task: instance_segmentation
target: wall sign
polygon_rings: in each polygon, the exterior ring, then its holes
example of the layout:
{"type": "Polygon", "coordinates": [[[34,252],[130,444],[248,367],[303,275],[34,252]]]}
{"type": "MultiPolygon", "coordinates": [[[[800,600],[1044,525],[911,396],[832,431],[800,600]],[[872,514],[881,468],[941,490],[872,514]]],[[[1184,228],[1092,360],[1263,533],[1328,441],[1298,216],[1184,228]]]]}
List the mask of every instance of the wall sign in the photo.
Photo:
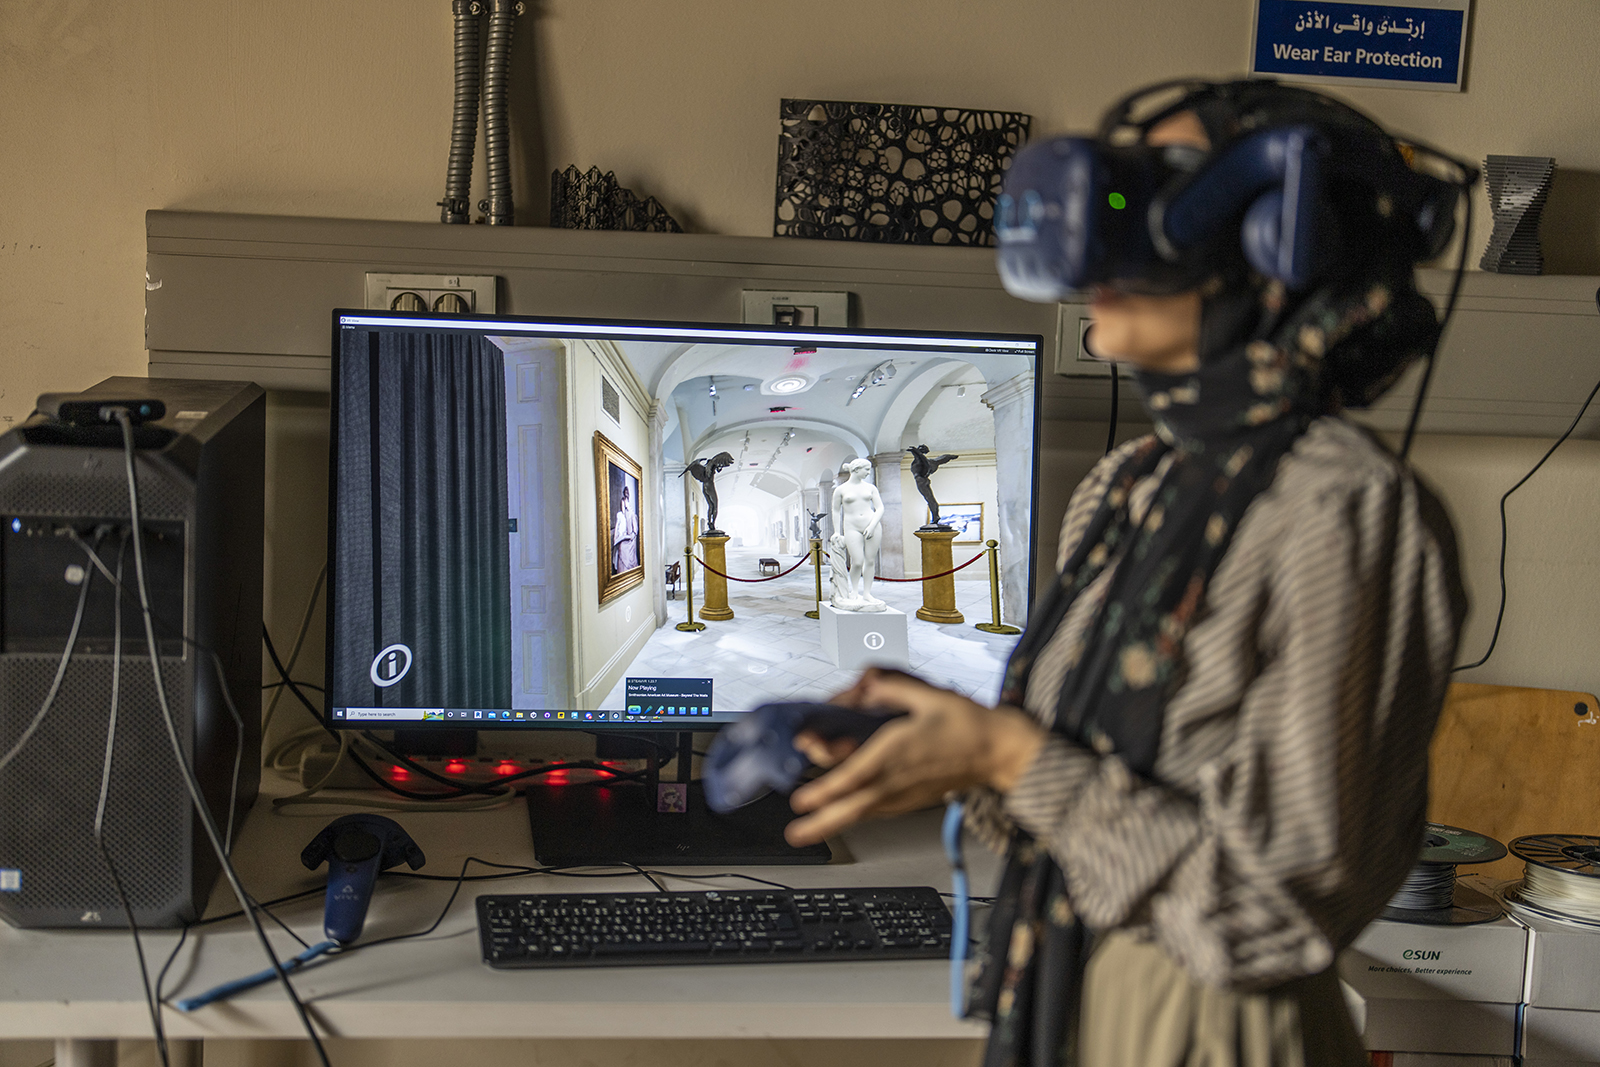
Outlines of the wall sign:
{"type": "Polygon", "coordinates": [[[1293,81],[1453,91],[1461,90],[1469,0],[1370,0],[1364,3],[1331,2],[1327,0],[1257,0],[1251,52],[1251,73],[1293,81]]]}

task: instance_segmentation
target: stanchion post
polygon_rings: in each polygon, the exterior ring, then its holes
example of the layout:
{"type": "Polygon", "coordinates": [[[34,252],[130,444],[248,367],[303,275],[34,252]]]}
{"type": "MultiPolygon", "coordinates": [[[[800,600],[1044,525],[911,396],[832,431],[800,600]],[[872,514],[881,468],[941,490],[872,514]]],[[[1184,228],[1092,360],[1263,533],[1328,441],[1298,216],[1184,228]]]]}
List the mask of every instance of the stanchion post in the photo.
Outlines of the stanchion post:
{"type": "Polygon", "coordinates": [[[988,556],[992,614],[992,622],[975,624],[975,628],[990,633],[1009,635],[1020,634],[1021,628],[1001,623],[999,572],[997,557],[998,542],[992,538],[985,543],[988,556]]]}
{"type": "Polygon", "coordinates": [[[810,542],[815,582],[815,605],[814,609],[805,613],[806,617],[813,619],[820,619],[820,605],[822,584],[820,574],[821,540],[813,537],[810,542]]]}
{"type": "Polygon", "coordinates": [[[693,582],[693,567],[694,559],[692,546],[685,546],[685,572],[687,621],[676,625],[676,630],[688,632],[698,631],[706,629],[706,624],[696,621],[694,611],[693,582]]]}

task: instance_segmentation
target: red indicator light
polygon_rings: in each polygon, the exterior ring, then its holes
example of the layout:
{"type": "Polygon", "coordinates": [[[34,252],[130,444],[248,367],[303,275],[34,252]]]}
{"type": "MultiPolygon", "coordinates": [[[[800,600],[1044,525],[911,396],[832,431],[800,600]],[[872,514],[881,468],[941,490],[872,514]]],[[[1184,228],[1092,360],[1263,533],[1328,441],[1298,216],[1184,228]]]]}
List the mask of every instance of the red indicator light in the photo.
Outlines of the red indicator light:
{"type": "Polygon", "coordinates": [[[496,773],[502,776],[516,774],[519,770],[518,766],[515,762],[508,760],[503,760],[496,766],[496,773]]]}
{"type": "Polygon", "coordinates": [[[464,761],[457,759],[448,761],[446,767],[447,773],[456,774],[464,774],[467,768],[464,761]]]}
{"type": "Polygon", "coordinates": [[[396,765],[391,768],[391,777],[397,780],[405,780],[410,777],[410,773],[404,766],[396,765]]]}

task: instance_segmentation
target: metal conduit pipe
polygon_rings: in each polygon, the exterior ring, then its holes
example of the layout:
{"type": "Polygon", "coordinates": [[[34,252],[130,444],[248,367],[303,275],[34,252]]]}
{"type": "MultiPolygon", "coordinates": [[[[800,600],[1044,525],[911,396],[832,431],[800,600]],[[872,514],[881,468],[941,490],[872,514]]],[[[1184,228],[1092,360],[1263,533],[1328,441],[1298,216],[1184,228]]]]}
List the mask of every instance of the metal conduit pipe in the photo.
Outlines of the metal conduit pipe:
{"type": "Polygon", "coordinates": [[[454,106],[445,195],[440,203],[442,223],[466,224],[470,222],[471,200],[471,181],[479,105],[480,71],[480,24],[484,6],[477,0],[453,0],[454,30],[454,106]]]}
{"type": "Polygon", "coordinates": [[[484,68],[484,96],[485,136],[488,197],[480,205],[486,212],[490,225],[511,225],[515,221],[510,178],[510,152],[507,101],[509,54],[515,19],[524,6],[517,0],[490,0],[488,39],[484,68]]]}

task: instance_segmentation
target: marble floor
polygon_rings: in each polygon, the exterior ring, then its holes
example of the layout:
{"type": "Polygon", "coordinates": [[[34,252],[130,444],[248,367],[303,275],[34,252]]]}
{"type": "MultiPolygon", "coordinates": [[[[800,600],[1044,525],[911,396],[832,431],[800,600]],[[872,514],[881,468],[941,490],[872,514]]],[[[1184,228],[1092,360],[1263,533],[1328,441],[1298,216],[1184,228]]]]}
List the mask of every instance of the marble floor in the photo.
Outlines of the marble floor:
{"type": "MultiPolygon", "coordinates": [[[[852,682],[855,670],[841,671],[821,650],[820,622],[804,617],[814,606],[815,582],[808,562],[787,576],[758,584],[730,582],[729,604],[735,616],[731,621],[707,622],[705,631],[681,632],[674,627],[686,617],[681,585],[677,599],[668,601],[669,622],[654,633],[625,673],[637,677],[712,677],[714,708],[718,711],[744,711],[762,703],[786,699],[821,700],[852,682]]],[[[991,704],[997,701],[1005,661],[1018,638],[978,631],[973,624],[991,620],[986,561],[980,560],[962,573],[973,573],[977,579],[956,581],[957,606],[967,619],[961,624],[933,624],[914,617],[921,602],[920,584],[876,582],[872,593],[907,615],[911,670],[930,681],[991,704]]],[[[728,549],[728,574],[759,578],[758,558],[775,554],[757,549],[728,549]]],[[[600,706],[606,710],[624,708],[624,681],[620,681],[600,706]]],[[[978,551],[977,546],[957,546],[954,560],[959,565],[978,551]]],[[[782,557],[785,570],[796,562],[795,556],[782,557]]],[[[701,584],[696,580],[696,609],[700,606],[701,584]]],[[[824,562],[824,594],[828,585],[824,562]]]]}

